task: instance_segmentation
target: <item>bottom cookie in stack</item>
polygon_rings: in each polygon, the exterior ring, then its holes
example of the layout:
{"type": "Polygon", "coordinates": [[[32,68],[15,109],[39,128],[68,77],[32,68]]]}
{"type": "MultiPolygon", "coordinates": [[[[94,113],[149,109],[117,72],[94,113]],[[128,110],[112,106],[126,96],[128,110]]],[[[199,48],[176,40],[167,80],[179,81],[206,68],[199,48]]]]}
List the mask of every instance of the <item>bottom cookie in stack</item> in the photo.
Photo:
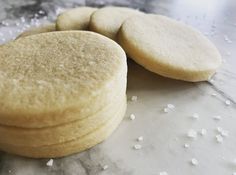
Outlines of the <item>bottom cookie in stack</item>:
{"type": "Polygon", "coordinates": [[[95,145],[103,141],[113,133],[113,132],[118,126],[122,120],[124,116],[126,109],[127,104],[126,103],[126,97],[124,97],[120,106],[117,106],[116,111],[110,119],[103,124],[99,126],[95,129],[89,133],[80,137],[70,140],[66,141],[62,143],[43,146],[38,147],[22,146],[0,143],[0,149],[4,151],[24,156],[29,157],[39,158],[60,157],[66,155],[72,154],[78,152],[83,151],[90,148],[95,145]]]}

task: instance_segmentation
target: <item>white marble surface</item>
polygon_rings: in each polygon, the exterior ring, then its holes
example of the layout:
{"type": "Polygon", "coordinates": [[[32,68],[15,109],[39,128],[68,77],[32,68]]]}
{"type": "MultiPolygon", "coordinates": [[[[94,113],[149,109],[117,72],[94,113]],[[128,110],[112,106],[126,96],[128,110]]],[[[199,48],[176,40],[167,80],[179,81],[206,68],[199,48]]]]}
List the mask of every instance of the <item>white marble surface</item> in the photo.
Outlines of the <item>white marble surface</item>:
{"type": "Polygon", "coordinates": [[[211,39],[220,51],[225,61],[214,77],[212,82],[188,83],[164,78],[149,72],[140,66],[129,60],[128,87],[127,93],[129,98],[134,95],[139,99],[135,102],[129,101],[127,113],[121,125],[109,139],[89,150],[82,153],[54,160],[53,167],[46,167],[47,159],[34,160],[4,153],[0,153],[0,174],[29,175],[123,175],[158,175],[164,170],[170,175],[232,175],[236,170],[236,141],[236,44],[236,1],[232,0],[201,0],[197,1],[179,0],[157,1],[153,0],[147,1],[116,1],[112,0],[102,1],[75,1],[71,0],[65,4],[63,1],[40,1],[34,6],[35,1],[24,1],[18,3],[13,1],[0,2],[1,8],[0,19],[9,22],[10,26],[1,25],[0,32],[0,42],[5,38],[13,38],[20,27],[15,25],[20,19],[21,13],[25,15],[27,20],[31,11],[26,6],[32,5],[32,15],[35,10],[45,9],[51,21],[55,16],[55,12],[58,7],[69,7],[82,4],[83,5],[101,6],[107,4],[130,6],[149,12],[163,14],[185,22],[196,27],[211,39]],[[223,137],[223,143],[216,142],[217,126],[229,132],[228,137],[223,137]],[[198,132],[205,128],[208,132],[203,136],[198,133],[196,139],[188,138],[187,133],[191,128],[198,132]],[[165,114],[163,110],[169,103],[174,104],[176,108],[165,114]],[[193,157],[198,160],[198,166],[193,166],[190,161],[193,157]],[[135,144],[141,144],[143,149],[137,150],[132,149],[135,144]],[[132,112],[137,118],[133,121],[128,118],[132,112]],[[217,121],[212,118],[219,114],[223,119],[217,121]],[[196,119],[191,117],[193,113],[198,113],[200,118],[196,119]],[[141,142],[135,141],[140,135],[145,139],[141,142]],[[231,100],[231,105],[227,106],[224,101],[231,100]],[[102,170],[103,165],[108,165],[107,170],[102,170]],[[226,42],[225,37],[226,36],[233,42],[226,42]],[[184,148],[183,144],[190,144],[189,148],[184,148]],[[14,12],[18,14],[8,14],[14,12]]]}

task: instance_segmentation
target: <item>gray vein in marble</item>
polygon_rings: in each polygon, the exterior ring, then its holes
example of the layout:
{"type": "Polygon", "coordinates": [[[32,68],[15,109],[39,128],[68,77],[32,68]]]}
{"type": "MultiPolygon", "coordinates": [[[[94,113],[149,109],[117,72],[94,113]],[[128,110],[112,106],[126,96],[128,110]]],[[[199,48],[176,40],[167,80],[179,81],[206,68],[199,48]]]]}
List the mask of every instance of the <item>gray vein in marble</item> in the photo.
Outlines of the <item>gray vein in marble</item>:
{"type": "Polygon", "coordinates": [[[235,102],[234,99],[229,95],[225,92],[221,90],[216,86],[212,83],[210,82],[207,83],[218,93],[223,97],[226,99],[224,100],[229,100],[234,104],[236,104],[236,100],[235,102]]]}

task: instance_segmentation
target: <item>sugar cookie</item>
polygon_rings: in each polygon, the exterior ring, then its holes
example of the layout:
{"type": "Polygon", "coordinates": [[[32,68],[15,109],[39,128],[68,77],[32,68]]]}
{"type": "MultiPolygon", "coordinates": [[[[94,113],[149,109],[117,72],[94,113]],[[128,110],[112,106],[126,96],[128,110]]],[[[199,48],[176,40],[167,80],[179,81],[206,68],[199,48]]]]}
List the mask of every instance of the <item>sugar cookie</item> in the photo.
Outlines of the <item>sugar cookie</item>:
{"type": "Polygon", "coordinates": [[[89,25],[90,19],[91,14],[95,11],[97,10],[97,8],[87,7],[79,7],[77,8],[71,9],[64,12],[59,15],[58,16],[56,22],[56,29],[61,31],[68,30],[87,30],[89,25]]]}
{"type": "Polygon", "coordinates": [[[114,40],[116,40],[116,36],[119,29],[124,20],[134,15],[138,15],[143,14],[143,13],[137,10],[129,8],[123,7],[104,7],[94,12],[91,17],[90,24],[90,30],[101,34],[110,38],[114,40]]]}
{"type": "Polygon", "coordinates": [[[144,15],[137,17],[131,17],[125,21],[120,29],[118,37],[118,41],[130,57],[136,61],[139,64],[151,71],[166,77],[182,80],[193,82],[208,80],[215,72],[221,63],[221,56],[216,48],[208,39],[195,29],[182,23],[161,15],[144,15]]]}

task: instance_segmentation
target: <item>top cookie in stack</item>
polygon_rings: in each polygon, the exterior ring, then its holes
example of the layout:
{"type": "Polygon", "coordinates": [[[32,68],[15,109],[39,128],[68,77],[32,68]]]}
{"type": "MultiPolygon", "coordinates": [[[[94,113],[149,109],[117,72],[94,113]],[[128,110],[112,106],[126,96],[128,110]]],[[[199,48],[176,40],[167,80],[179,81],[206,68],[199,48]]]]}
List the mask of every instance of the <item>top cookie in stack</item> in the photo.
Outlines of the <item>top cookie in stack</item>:
{"type": "Polygon", "coordinates": [[[1,106],[0,117],[0,123],[8,125],[27,127],[43,127],[67,122],[75,120],[71,115],[59,117],[71,111],[83,114],[82,116],[91,114],[105,104],[108,104],[112,98],[112,94],[116,92],[121,85],[119,83],[125,75],[126,68],[125,55],[121,48],[114,42],[107,38],[97,34],[89,32],[53,32],[44,34],[26,37],[4,45],[1,49],[0,55],[1,61],[0,68],[1,72],[0,76],[1,82],[0,89],[1,95],[0,102],[1,106]],[[86,105],[86,109],[82,108],[86,105]]]}

